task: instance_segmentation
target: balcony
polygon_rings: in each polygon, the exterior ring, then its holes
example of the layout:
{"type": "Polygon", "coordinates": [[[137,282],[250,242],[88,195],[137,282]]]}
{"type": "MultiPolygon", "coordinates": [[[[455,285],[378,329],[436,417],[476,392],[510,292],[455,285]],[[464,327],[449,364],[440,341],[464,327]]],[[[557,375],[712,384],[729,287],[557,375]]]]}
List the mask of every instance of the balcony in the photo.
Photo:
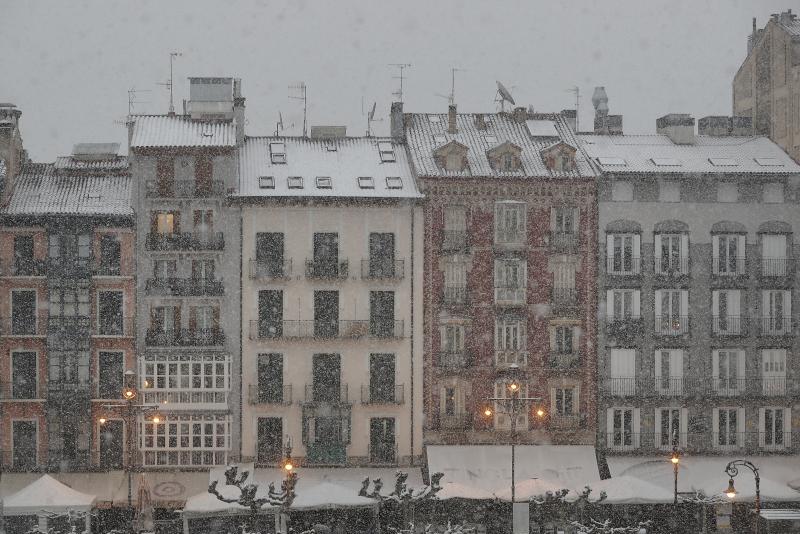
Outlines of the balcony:
{"type": "Polygon", "coordinates": [[[606,331],[609,336],[626,337],[634,337],[642,334],[643,330],[643,322],[641,316],[627,315],[626,316],[614,317],[606,317],[606,331]]]}
{"type": "Polygon", "coordinates": [[[46,314],[40,314],[38,318],[24,316],[8,318],[0,318],[0,336],[13,336],[28,337],[43,336],[47,335],[48,318],[46,314]]]}
{"type": "Polygon", "coordinates": [[[379,319],[377,320],[370,320],[369,325],[369,332],[371,337],[376,338],[388,338],[401,339],[404,335],[404,322],[401,320],[379,319]]]}
{"type": "Polygon", "coordinates": [[[582,361],[579,352],[564,353],[556,352],[552,352],[547,356],[546,364],[547,368],[555,370],[569,370],[578,368],[582,365],[582,361]]]}
{"type": "Polygon", "coordinates": [[[288,260],[281,262],[276,262],[262,261],[251,259],[249,262],[249,277],[252,279],[270,279],[275,280],[288,278],[292,273],[292,260],[288,260]]]}
{"type": "Polygon", "coordinates": [[[92,266],[92,276],[121,276],[122,272],[121,265],[118,263],[97,263],[92,266]]]}
{"type": "Polygon", "coordinates": [[[712,275],[715,277],[729,277],[746,276],[746,261],[744,257],[731,258],[729,259],[714,257],[712,260],[712,275]]]}
{"type": "Polygon", "coordinates": [[[464,230],[443,230],[441,248],[442,252],[459,253],[466,253],[468,250],[468,241],[467,232],[464,230]]]}
{"type": "Polygon", "coordinates": [[[225,194],[224,182],[219,180],[198,181],[194,180],[173,180],[169,181],[149,180],[146,183],[146,198],[204,198],[221,196],[225,194]]]}
{"type": "Polygon", "coordinates": [[[628,257],[624,258],[616,257],[606,257],[606,274],[612,276],[639,276],[641,273],[641,257],[628,257]]]}
{"type": "Polygon", "coordinates": [[[679,336],[689,334],[689,316],[656,316],[655,318],[655,325],[654,332],[656,335],[669,336],[679,336]]]}
{"type": "Polygon", "coordinates": [[[284,385],[280,388],[270,387],[261,387],[255,383],[249,386],[249,403],[255,405],[262,404],[285,405],[291,405],[293,401],[292,394],[292,384],[284,385]]]}
{"type": "Polygon", "coordinates": [[[224,249],[224,236],[222,232],[185,232],[181,233],[150,233],[146,235],[145,245],[147,250],[156,251],[220,251],[224,249]]]}
{"type": "Polygon", "coordinates": [[[672,397],[681,396],[685,393],[684,386],[685,381],[683,377],[662,377],[656,376],[654,379],[654,391],[656,396],[665,397],[672,397]]]}
{"type": "Polygon", "coordinates": [[[765,278],[790,277],[794,274],[794,258],[762,258],[760,261],[760,277],[765,278]]]}
{"type": "Polygon", "coordinates": [[[93,260],[89,257],[63,256],[61,257],[49,257],[47,261],[47,275],[53,278],[64,278],[68,279],[85,278],[90,278],[91,274],[91,267],[93,260]]]}
{"type": "Polygon", "coordinates": [[[404,278],[404,260],[392,260],[384,261],[378,257],[374,259],[361,259],[361,277],[365,280],[399,280],[404,278]]]}
{"type": "Polygon", "coordinates": [[[180,390],[176,389],[162,390],[158,390],[150,388],[144,388],[140,390],[142,395],[142,401],[146,404],[166,404],[170,410],[180,409],[182,407],[185,409],[195,409],[200,408],[195,405],[208,405],[215,404],[227,406],[229,391],[225,390],[199,389],[190,389],[180,390]]]}
{"type": "Polygon", "coordinates": [[[151,328],[146,332],[145,342],[147,346],[154,347],[176,347],[180,346],[197,347],[205,347],[222,346],[225,342],[225,333],[220,329],[196,329],[192,330],[188,329],[167,329],[169,330],[151,328]]]}
{"type": "Polygon", "coordinates": [[[64,334],[73,335],[76,333],[82,334],[84,333],[88,336],[91,332],[91,321],[90,317],[82,316],[50,316],[47,320],[47,334],[64,334]]]}
{"type": "Polygon", "coordinates": [[[367,337],[381,338],[396,337],[402,337],[403,331],[403,321],[385,321],[379,324],[372,324],[367,320],[335,320],[331,321],[313,320],[296,320],[268,321],[250,320],[250,339],[256,340],[263,339],[355,339],[367,337]]]}
{"type": "Polygon", "coordinates": [[[96,337],[133,337],[135,330],[135,317],[113,317],[107,320],[105,320],[101,317],[95,319],[95,326],[93,330],[92,335],[96,337]]]}
{"type": "Polygon", "coordinates": [[[508,229],[500,229],[496,229],[494,243],[497,248],[523,248],[526,244],[526,238],[524,229],[518,228],[508,229]]]}
{"type": "Polygon", "coordinates": [[[310,465],[345,465],[347,457],[346,450],[347,446],[345,443],[325,442],[315,442],[306,445],[306,455],[305,462],[310,465]]]}
{"type": "Polygon", "coordinates": [[[639,387],[639,380],[634,377],[611,377],[607,378],[601,378],[600,383],[600,390],[605,394],[609,396],[623,397],[636,396],[641,388],[639,387]]]}
{"type": "Polygon", "coordinates": [[[495,352],[495,367],[500,368],[506,368],[514,364],[521,368],[527,367],[529,353],[525,350],[514,350],[516,349],[505,350],[497,349],[495,352]]]}
{"type": "Polygon", "coordinates": [[[748,335],[749,321],[747,317],[737,316],[716,316],[712,316],[712,334],[716,336],[744,336],[748,335]]]}
{"type": "Polygon", "coordinates": [[[306,270],[306,277],[310,279],[332,280],[335,279],[347,279],[349,271],[349,264],[348,260],[324,259],[317,259],[315,260],[306,260],[305,264],[306,270]]]}
{"type": "Polygon", "coordinates": [[[466,305],[468,298],[466,285],[450,286],[445,285],[443,289],[442,302],[442,306],[448,307],[451,306],[461,306],[466,305]]]}
{"type": "Polygon", "coordinates": [[[791,336],[793,333],[793,318],[784,316],[785,317],[759,317],[759,335],[763,337],[774,337],[791,336]]]}
{"type": "Polygon", "coordinates": [[[457,430],[464,431],[470,429],[472,426],[473,416],[469,413],[460,413],[456,414],[439,414],[439,430],[457,430]]]}
{"type": "Polygon", "coordinates": [[[43,259],[23,258],[15,258],[13,259],[4,259],[0,260],[0,276],[7,277],[15,276],[20,277],[41,277],[46,276],[47,270],[47,261],[43,259]]]}
{"type": "Polygon", "coordinates": [[[524,306],[527,304],[526,297],[527,291],[526,287],[510,286],[495,286],[494,290],[495,304],[499,306],[524,306]]]}
{"type": "Polygon", "coordinates": [[[654,261],[654,271],[657,276],[677,277],[689,275],[689,259],[684,257],[669,257],[655,256],[654,261]]]}
{"type": "Polygon", "coordinates": [[[579,247],[579,237],[577,233],[569,232],[550,232],[548,236],[548,246],[552,252],[565,253],[576,253],[579,247]]]}
{"type": "Polygon", "coordinates": [[[397,384],[392,388],[387,388],[373,387],[369,385],[361,385],[361,403],[365,405],[379,405],[404,404],[404,384],[397,384]]]}
{"type": "Polygon", "coordinates": [[[307,404],[349,404],[348,389],[348,384],[340,385],[338,388],[334,387],[314,387],[314,385],[308,384],[305,387],[305,393],[304,402],[307,404]]]}
{"type": "Polygon", "coordinates": [[[629,451],[638,449],[640,446],[642,434],[621,430],[610,432],[605,433],[605,450],[617,452],[629,451]]]}
{"type": "Polygon", "coordinates": [[[376,443],[370,443],[369,450],[369,463],[372,465],[394,465],[397,461],[397,446],[393,443],[378,442],[376,443]]]}
{"type": "Polygon", "coordinates": [[[224,286],[222,281],[208,278],[151,278],[146,281],[146,293],[151,296],[220,296],[224,295],[224,286]]]}
{"type": "Polygon", "coordinates": [[[436,367],[448,369],[462,369],[468,367],[471,363],[469,355],[466,351],[462,350],[460,351],[445,351],[436,353],[435,364],[436,367]]]}
{"type": "Polygon", "coordinates": [[[548,426],[551,430],[561,431],[568,430],[574,430],[584,428],[586,424],[586,414],[562,414],[554,413],[549,417],[548,426]]]}
{"type": "Polygon", "coordinates": [[[556,287],[551,289],[551,300],[553,312],[564,312],[575,311],[578,305],[578,291],[574,288],[562,288],[556,287]]]}

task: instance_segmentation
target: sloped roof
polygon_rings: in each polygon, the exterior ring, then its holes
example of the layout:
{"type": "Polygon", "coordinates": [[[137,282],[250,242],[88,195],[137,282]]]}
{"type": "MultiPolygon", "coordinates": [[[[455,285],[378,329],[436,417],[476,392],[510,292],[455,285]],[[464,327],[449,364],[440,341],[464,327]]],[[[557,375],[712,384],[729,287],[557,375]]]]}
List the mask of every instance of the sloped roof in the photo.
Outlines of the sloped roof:
{"type": "Polygon", "coordinates": [[[579,149],[576,155],[576,169],[564,172],[548,170],[542,159],[541,150],[560,140],[574,146],[578,146],[574,133],[564,118],[558,114],[539,114],[533,122],[532,131],[526,122],[518,122],[505,113],[485,114],[456,114],[456,134],[448,134],[448,114],[435,114],[411,113],[405,115],[407,142],[413,165],[418,176],[429,177],[556,177],[565,178],[594,176],[595,172],[579,149]],[[434,150],[452,141],[456,141],[468,147],[466,169],[462,171],[447,171],[434,161],[434,150]],[[493,170],[487,157],[487,152],[505,142],[509,142],[521,147],[521,169],[516,171],[493,170]],[[479,128],[476,123],[482,118],[486,128],[479,128]],[[547,128],[543,128],[544,121],[548,123],[547,128]]]}
{"type": "Polygon", "coordinates": [[[800,168],[781,148],[766,137],[739,137],[695,136],[695,144],[677,145],[665,135],[609,135],[579,134],[582,148],[600,170],[610,173],[642,173],[665,174],[701,173],[714,174],[800,174],[800,168]],[[670,165],[657,165],[653,160],[672,160],[670,165]],[[769,160],[770,165],[759,164],[755,158],[769,160]]]}
{"type": "Polygon", "coordinates": [[[6,176],[6,166],[5,162],[1,157],[0,160],[0,180],[3,180],[6,176]]]}
{"type": "Polygon", "coordinates": [[[128,162],[126,156],[114,156],[113,158],[101,160],[84,160],[76,159],[71,156],[56,157],[54,165],[56,169],[75,170],[93,169],[98,170],[122,170],[128,168],[128,162]]]}
{"type": "Polygon", "coordinates": [[[235,197],[287,197],[416,198],[421,197],[411,172],[404,147],[390,138],[368,137],[352,137],[329,139],[312,139],[300,137],[250,137],[245,140],[239,156],[239,190],[235,197]],[[285,152],[285,163],[272,162],[271,143],[281,143],[285,152]],[[382,161],[378,143],[387,148],[391,145],[394,155],[394,161],[382,161]],[[302,177],[302,188],[289,188],[288,177],[302,177]],[[261,187],[260,177],[271,177],[275,187],[269,188],[261,187]],[[317,177],[330,177],[330,187],[318,188],[317,177]],[[373,187],[360,187],[359,177],[371,177],[373,187]],[[395,180],[390,188],[387,182],[388,177],[400,177],[399,183],[395,180]]]}
{"type": "Polygon", "coordinates": [[[130,118],[134,123],[130,146],[134,148],[157,147],[232,147],[236,145],[235,126],[233,122],[217,122],[195,121],[186,116],[152,115],[137,115],[130,118]]]}
{"type": "Polygon", "coordinates": [[[786,20],[777,20],[778,25],[782,27],[790,36],[795,37],[800,36],[800,18],[794,18],[790,21],[786,20]]]}
{"type": "Polygon", "coordinates": [[[107,176],[94,174],[59,174],[53,164],[29,164],[24,166],[15,180],[13,192],[7,204],[0,209],[0,214],[9,215],[74,215],[97,216],[132,216],[132,182],[130,176],[107,176]]]}
{"type": "Polygon", "coordinates": [[[19,491],[5,498],[4,513],[8,515],[27,515],[40,513],[44,510],[53,513],[62,513],[68,510],[87,511],[91,509],[96,499],[94,495],[90,495],[79,492],[60,482],[49,475],[46,474],[19,491]]]}

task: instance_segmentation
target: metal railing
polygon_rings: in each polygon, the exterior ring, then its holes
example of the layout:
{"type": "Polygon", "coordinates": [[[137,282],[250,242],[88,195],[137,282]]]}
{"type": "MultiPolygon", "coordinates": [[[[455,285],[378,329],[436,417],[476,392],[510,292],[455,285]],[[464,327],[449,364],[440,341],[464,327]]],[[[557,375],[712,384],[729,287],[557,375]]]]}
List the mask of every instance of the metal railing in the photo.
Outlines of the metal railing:
{"type": "Polygon", "coordinates": [[[251,279],[279,279],[289,277],[292,273],[292,259],[281,262],[276,262],[262,261],[251,259],[249,262],[249,275],[251,279]]]}
{"type": "Polygon", "coordinates": [[[349,269],[349,263],[347,259],[339,260],[335,260],[307,259],[305,263],[306,271],[306,277],[312,279],[343,279],[348,277],[349,269]]]}
{"type": "Polygon", "coordinates": [[[526,242],[526,238],[525,229],[521,228],[515,229],[497,229],[495,232],[494,244],[500,246],[523,246],[526,242]]]}
{"type": "Polygon", "coordinates": [[[92,267],[92,276],[122,276],[122,268],[120,263],[95,263],[92,267]]]}
{"type": "Polygon", "coordinates": [[[28,383],[0,382],[0,400],[7,400],[14,401],[18,400],[22,401],[37,400],[42,400],[43,398],[40,394],[38,384],[34,382],[29,384],[28,383]]]}
{"type": "Polygon", "coordinates": [[[684,335],[689,333],[689,316],[662,316],[656,315],[654,323],[654,331],[657,335],[672,336],[684,335]]]}
{"type": "Polygon", "coordinates": [[[586,418],[586,414],[560,414],[555,412],[549,416],[548,425],[551,429],[575,429],[585,427],[586,418]]]}
{"type": "Polygon", "coordinates": [[[468,235],[466,231],[462,231],[444,230],[442,235],[441,250],[448,252],[464,252],[468,250],[468,235]]]}
{"type": "Polygon", "coordinates": [[[71,335],[76,332],[90,334],[91,332],[91,318],[87,316],[49,316],[47,319],[47,333],[52,334],[67,333],[71,335]]]}
{"type": "Polygon", "coordinates": [[[404,404],[404,384],[395,384],[393,388],[388,389],[366,385],[361,385],[361,404],[404,404]]]}
{"type": "Polygon", "coordinates": [[[464,350],[460,351],[443,351],[436,353],[435,366],[442,368],[461,369],[467,367],[472,363],[469,354],[464,350]]]}
{"type": "Polygon", "coordinates": [[[794,321],[792,317],[784,316],[782,317],[759,317],[759,328],[759,336],[783,336],[792,335],[794,330],[794,321]]]}
{"type": "Polygon", "coordinates": [[[712,334],[716,336],[739,336],[748,334],[749,324],[749,318],[742,316],[732,316],[712,316],[712,334]]]}
{"type": "Polygon", "coordinates": [[[175,389],[165,390],[159,390],[147,388],[140,389],[142,396],[143,403],[162,404],[167,404],[170,409],[176,409],[176,405],[209,404],[226,404],[228,400],[229,391],[225,390],[197,389],[191,389],[179,390],[175,389]]]}
{"type": "Polygon", "coordinates": [[[573,232],[550,232],[548,236],[548,244],[551,250],[562,251],[568,252],[577,250],[579,245],[578,233],[573,232]]]}
{"type": "Polygon", "coordinates": [[[145,342],[147,346],[220,346],[224,344],[225,340],[225,335],[223,331],[217,328],[207,329],[191,329],[179,328],[166,330],[150,328],[146,333],[145,342]]]}
{"type": "Polygon", "coordinates": [[[466,285],[451,286],[445,285],[443,288],[442,305],[447,306],[463,305],[467,303],[467,289],[466,285]]]}
{"type": "Polygon", "coordinates": [[[641,380],[634,377],[606,377],[600,379],[599,389],[605,394],[611,396],[624,397],[635,396],[644,389],[639,385],[641,380]]]}
{"type": "Polygon", "coordinates": [[[355,339],[367,337],[402,337],[403,327],[403,321],[390,321],[379,324],[373,324],[368,320],[334,320],[330,321],[316,320],[284,320],[280,321],[260,320],[250,320],[250,339],[290,339],[295,338],[312,339],[355,339]]]}
{"type": "Polygon", "coordinates": [[[397,461],[397,445],[393,443],[370,443],[369,450],[369,463],[373,465],[394,465],[397,461]]]}
{"type": "Polygon", "coordinates": [[[57,257],[49,257],[47,260],[47,276],[54,278],[67,278],[71,279],[78,278],[89,278],[91,275],[91,266],[94,260],[90,257],[66,256],[61,256],[57,257]]]}
{"type": "Polygon", "coordinates": [[[602,448],[611,452],[621,452],[634,450],[647,451],[671,451],[675,445],[685,451],[708,453],[714,451],[745,450],[749,452],[766,451],[794,452],[800,449],[798,442],[800,435],[799,431],[785,432],[782,428],[771,431],[749,431],[715,432],[708,430],[689,433],[672,433],[668,436],[655,431],[641,431],[637,433],[624,431],[604,432],[600,434],[602,448]]]}
{"type": "Polygon", "coordinates": [[[599,389],[603,395],[621,397],[703,396],[708,397],[732,397],[737,396],[760,397],[779,397],[800,394],[800,380],[783,377],[726,378],[697,376],[687,377],[676,377],[639,376],[635,377],[600,377],[599,389]]]}
{"type": "Polygon", "coordinates": [[[510,366],[514,364],[522,368],[527,367],[529,354],[527,350],[506,349],[504,350],[497,349],[495,352],[495,366],[501,368],[510,366]]]}
{"type": "Polygon", "coordinates": [[[639,275],[641,272],[641,257],[617,258],[612,256],[606,258],[606,274],[617,276],[626,276],[639,275]]]}
{"type": "Polygon", "coordinates": [[[177,251],[208,250],[213,251],[223,250],[225,246],[224,234],[221,232],[178,232],[174,233],[148,233],[146,236],[145,245],[148,250],[177,251]]]}
{"type": "Polygon", "coordinates": [[[47,334],[48,318],[46,314],[40,314],[35,318],[23,317],[0,318],[0,336],[43,336],[47,334]]]}
{"type": "Polygon", "coordinates": [[[391,279],[398,280],[404,278],[404,269],[405,263],[403,259],[395,260],[385,260],[382,258],[361,259],[361,275],[362,279],[374,280],[391,279]]]}
{"type": "Polygon", "coordinates": [[[339,388],[321,387],[316,388],[311,383],[305,386],[305,394],[304,399],[305,403],[318,403],[341,404],[349,404],[348,385],[343,383],[339,388]]]}
{"type": "Polygon", "coordinates": [[[546,364],[548,368],[553,369],[566,370],[578,368],[582,365],[582,360],[579,352],[564,353],[556,352],[551,352],[546,359],[546,364]]]}
{"type": "Polygon", "coordinates": [[[555,287],[551,289],[551,300],[553,308],[561,310],[567,308],[575,308],[578,304],[578,291],[574,288],[567,288],[555,287]]]}
{"type": "Polygon", "coordinates": [[[380,320],[371,320],[369,324],[369,332],[371,337],[378,338],[394,338],[399,339],[404,336],[404,320],[378,319],[380,320]]]}
{"type": "Polygon", "coordinates": [[[790,276],[793,274],[794,264],[793,258],[761,258],[760,263],[760,273],[761,277],[781,277],[790,276]]]}
{"type": "Polygon", "coordinates": [[[280,388],[274,388],[262,387],[256,384],[251,384],[249,387],[249,400],[250,404],[276,404],[289,405],[293,403],[292,392],[292,384],[285,384],[280,388]]]}
{"type": "Polygon", "coordinates": [[[724,277],[727,276],[739,276],[746,275],[746,261],[744,257],[739,257],[727,259],[721,259],[715,256],[712,260],[712,275],[724,277]]]}
{"type": "Polygon", "coordinates": [[[22,258],[4,258],[0,260],[0,276],[41,277],[47,275],[47,261],[44,259],[22,258]]]}
{"type": "Polygon", "coordinates": [[[224,182],[220,180],[215,180],[201,181],[193,180],[146,180],[146,198],[201,198],[215,196],[221,196],[225,194],[224,182]]]}
{"type": "Polygon", "coordinates": [[[527,288],[518,286],[495,286],[494,288],[495,304],[503,306],[515,306],[526,305],[527,288]]]}
{"type": "Polygon", "coordinates": [[[642,334],[643,329],[643,322],[641,316],[627,315],[626,316],[612,317],[607,317],[605,321],[606,323],[606,331],[608,335],[617,336],[630,336],[642,334]]]}
{"type": "Polygon", "coordinates": [[[92,335],[96,336],[115,337],[132,337],[135,333],[135,317],[118,317],[103,321],[101,317],[95,317],[95,325],[92,335]]]}
{"type": "Polygon", "coordinates": [[[673,257],[655,256],[654,261],[654,270],[655,274],[660,275],[676,276],[689,274],[689,259],[686,257],[673,257]]]}
{"type": "Polygon", "coordinates": [[[147,279],[145,288],[147,293],[151,295],[196,296],[220,296],[224,294],[224,285],[222,281],[209,278],[185,278],[171,277],[169,278],[153,278],[147,279]]]}
{"type": "Polygon", "coordinates": [[[465,430],[472,427],[473,417],[469,412],[449,415],[445,414],[439,414],[439,418],[438,425],[439,429],[460,430],[465,430]]]}

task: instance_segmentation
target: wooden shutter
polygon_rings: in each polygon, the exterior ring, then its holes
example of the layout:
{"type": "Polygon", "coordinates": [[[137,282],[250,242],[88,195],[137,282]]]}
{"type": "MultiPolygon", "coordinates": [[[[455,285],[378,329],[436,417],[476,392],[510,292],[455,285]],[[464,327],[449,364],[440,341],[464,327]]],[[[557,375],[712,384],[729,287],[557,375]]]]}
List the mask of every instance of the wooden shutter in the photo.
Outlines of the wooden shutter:
{"type": "Polygon", "coordinates": [[[557,228],[557,216],[558,208],[556,207],[551,207],[550,210],[550,231],[555,233],[558,229],[557,228]]]}
{"type": "Polygon", "coordinates": [[[737,408],[737,448],[744,448],[745,426],[745,407],[737,408]]]}
{"type": "Polygon", "coordinates": [[[633,446],[638,449],[640,446],[640,434],[641,430],[640,417],[640,408],[633,408],[633,434],[634,432],[633,446]]]}
{"type": "Polygon", "coordinates": [[[659,273],[663,272],[662,265],[663,267],[662,252],[662,236],[659,232],[654,235],[654,248],[655,268],[655,272],[659,273]]]}
{"type": "Polygon", "coordinates": [[[195,231],[197,231],[199,226],[200,226],[202,218],[202,211],[200,210],[194,210],[193,215],[193,224],[195,231]]]}
{"type": "MultiPolygon", "coordinates": [[[[737,260],[741,258],[743,261],[746,257],[746,236],[743,234],[737,236],[737,260]]],[[[739,267],[739,261],[736,262],[737,268],[736,272],[738,274],[740,270],[739,267]]],[[[741,267],[744,269],[744,266],[741,267]]]]}
{"type": "MultiPolygon", "coordinates": [[[[662,290],[656,290],[654,294],[654,310],[656,319],[662,316],[662,290]]],[[[658,330],[660,326],[656,326],[656,330],[658,330]]]]}
{"type": "Polygon", "coordinates": [[[606,270],[609,272],[613,271],[614,245],[614,234],[606,234],[606,243],[607,247],[606,256],[606,270]]]}
{"type": "Polygon", "coordinates": [[[712,315],[715,316],[719,316],[719,295],[720,291],[718,290],[712,290],[712,315]]]}
{"type": "Polygon", "coordinates": [[[640,317],[640,292],[638,289],[633,291],[632,303],[633,307],[632,314],[635,317],[640,317]]]}
{"type": "Polygon", "coordinates": [[[688,273],[688,234],[680,234],[680,263],[679,268],[680,272],[684,273],[688,273]]]}
{"type": "Polygon", "coordinates": [[[655,408],[654,427],[654,444],[656,448],[660,448],[662,446],[661,437],[661,408],[655,408]]]}
{"type": "Polygon", "coordinates": [[[180,306],[174,306],[173,309],[174,324],[174,328],[176,331],[180,330],[181,326],[181,310],[180,306]]]}
{"type": "Polygon", "coordinates": [[[680,317],[688,317],[689,313],[688,312],[689,308],[688,307],[688,290],[681,290],[680,294],[681,296],[681,304],[680,317]]]}
{"type": "Polygon", "coordinates": [[[792,431],[791,408],[786,407],[788,408],[784,408],[784,417],[783,421],[784,425],[784,435],[783,433],[784,441],[784,447],[788,449],[791,445],[792,431]]]}
{"type": "Polygon", "coordinates": [[[217,305],[212,308],[212,327],[214,331],[218,331],[220,328],[220,309],[217,305]]]}
{"type": "Polygon", "coordinates": [[[173,219],[173,232],[177,234],[178,233],[180,233],[180,211],[172,211],[173,219]]]}
{"type": "Polygon", "coordinates": [[[206,213],[206,220],[207,230],[210,232],[213,228],[213,211],[211,210],[207,210],[206,213]]]}
{"type": "Polygon", "coordinates": [[[606,317],[610,320],[614,318],[614,290],[607,290],[606,303],[606,317]]]}
{"type": "Polygon", "coordinates": [[[787,318],[791,318],[791,290],[783,290],[783,316],[787,318]]]}
{"type": "Polygon", "coordinates": [[[640,272],[641,266],[641,245],[640,241],[641,237],[638,233],[633,235],[633,239],[632,241],[633,245],[633,249],[632,253],[633,257],[633,272],[637,273],[640,272]],[[637,258],[639,263],[637,264],[637,258]]]}
{"type": "Polygon", "coordinates": [[[713,274],[718,274],[719,272],[720,253],[719,248],[719,235],[712,234],[712,266],[713,274]]]}
{"type": "Polygon", "coordinates": [[[686,447],[688,439],[688,408],[681,408],[680,413],[680,434],[679,438],[681,446],[686,447]]]}
{"type": "Polygon", "coordinates": [[[713,440],[712,447],[719,447],[719,408],[712,408],[712,442],[713,440]]]}
{"type": "Polygon", "coordinates": [[[189,308],[189,330],[193,332],[197,330],[197,308],[193,306],[189,308]]]}
{"type": "MultiPolygon", "coordinates": [[[[763,408],[759,408],[758,434],[758,446],[762,448],[766,446],[766,435],[765,420],[766,422],[765,413],[765,408],[761,407],[763,408]]],[[[774,433],[773,435],[773,441],[774,439],[774,433]]]]}
{"type": "Polygon", "coordinates": [[[579,233],[580,227],[580,208],[576,207],[573,210],[573,226],[572,230],[576,237],[579,233]]]}
{"type": "Polygon", "coordinates": [[[614,417],[614,408],[608,408],[607,411],[606,429],[607,433],[606,435],[607,447],[611,448],[613,445],[613,437],[614,429],[613,425],[614,417]]]}
{"type": "Polygon", "coordinates": [[[153,211],[152,213],[151,211],[150,226],[150,233],[153,234],[157,234],[158,232],[158,218],[159,212],[153,211]]]}

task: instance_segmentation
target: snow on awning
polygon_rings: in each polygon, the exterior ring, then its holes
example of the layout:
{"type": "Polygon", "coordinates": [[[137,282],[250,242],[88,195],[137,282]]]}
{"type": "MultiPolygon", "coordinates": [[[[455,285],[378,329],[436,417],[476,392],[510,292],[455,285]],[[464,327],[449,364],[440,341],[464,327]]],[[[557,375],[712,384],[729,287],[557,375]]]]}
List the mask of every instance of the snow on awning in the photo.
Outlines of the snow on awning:
{"type": "Polygon", "coordinates": [[[607,504],[647,504],[672,503],[675,496],[669,486],[658,486],[650,482],[630,476],[618,476],[610,479],[602,480],[591,485],[592,491],[590,495],[590,501],[598,500],[601,491],[606,493],[606,498],[603,502],[607,504]]]}
{"type": "Polygon", "coordinates": [[[35,515],[43,511],[54,513],[63,513],[70,510],[77,511],[91,511],[96,499],[95,495],[86,494],[75,490],[48,475],[44,475],[15,493],[4,498],[3,514],[12,516],[21,515],[35,515]]]}
{"type": "MultiPolygon", "coordinates": [[[[470,445],[454,446],[432,445],[427,448],[429,473],[443,472],[444,476],[442,480],[443,488],[439,498],[464,498],[468,499],[489,498],[493,495],[510,501],[511,467],[511,447],[506,445],[470,445]]],[[[581,492],[587,485],[591,487],[600,480],[594,446],[579,446],[521,445],[516,447],[515,469],[516,499],[528,499],[550,491],[568,489],[574,492],[581,492]]]]}

